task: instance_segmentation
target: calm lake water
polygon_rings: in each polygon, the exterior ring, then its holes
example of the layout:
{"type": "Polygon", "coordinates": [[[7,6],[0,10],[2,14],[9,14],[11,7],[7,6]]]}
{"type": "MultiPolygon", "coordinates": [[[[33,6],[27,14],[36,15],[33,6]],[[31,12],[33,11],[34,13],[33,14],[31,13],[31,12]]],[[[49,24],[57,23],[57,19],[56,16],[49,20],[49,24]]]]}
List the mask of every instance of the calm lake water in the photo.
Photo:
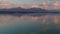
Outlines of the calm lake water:
{"type": "Polygon", "coordinates": [[[17,14],[19,15],[13,14],[12,15],[6,14],[0,14],[0,34],[60,34],[60,14],[51,14],[37,13],[33,13],[29,14],[17,14]]]}

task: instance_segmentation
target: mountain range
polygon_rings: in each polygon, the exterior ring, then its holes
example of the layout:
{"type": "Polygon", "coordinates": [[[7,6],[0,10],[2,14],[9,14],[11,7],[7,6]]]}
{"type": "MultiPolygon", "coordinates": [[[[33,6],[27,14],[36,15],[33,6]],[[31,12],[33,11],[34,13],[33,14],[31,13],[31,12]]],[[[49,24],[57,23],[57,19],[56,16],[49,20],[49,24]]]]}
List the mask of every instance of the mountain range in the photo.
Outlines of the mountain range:
{"type": "Polygon", "coordinates": [[[32,8],[26,9],[19,7],[15,8],[13,8],[7,9],[0,9],[0,13],[31,13],[29,12],[35,13],[33,12],[40,13],[38,12],[42,13],[46,13],[50,12],[48,13],[55,12],[60,12],[60,10],[47,10],[39,8],[32,8]]]}

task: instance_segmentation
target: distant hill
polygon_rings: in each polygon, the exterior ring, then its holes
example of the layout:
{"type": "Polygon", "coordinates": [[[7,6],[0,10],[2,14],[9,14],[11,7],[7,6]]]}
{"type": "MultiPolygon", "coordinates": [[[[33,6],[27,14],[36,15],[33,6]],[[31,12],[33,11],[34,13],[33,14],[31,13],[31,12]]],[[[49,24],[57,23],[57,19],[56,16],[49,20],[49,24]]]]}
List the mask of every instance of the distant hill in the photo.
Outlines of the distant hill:
{"type": "Polygon", "coordinates": [[[60,10],[48,10],[48,12],[60,12],[60,10]]]}
{"type": "Polygon", "coordinates": [[[43,13],[47,13],[56,12],[60,12],[60,10],[47,10],[39,8],[32,8],[26,9],[19,7],[15,8],[13,8],[7,9],[0,9],[0,12],[3,13],[14,13],[12,12],[21,13],[19,12],[26,13],[35,12],[38,13],[36,12],[40,13],[39,12],[43,13]]]}
{"type": "Polygon", "coordinates": [[[45,12],[48,11],[40,8],[32,8],[26,9],[19,7],[18,8],[14,8],[6,9],[0,9],[0,12],[45,12]]]}
{"type": "Polygon", "coordinates": [[[40,8],[31,8],[26,10],[28,12],[46,12],[48,11],[40,8]]]}

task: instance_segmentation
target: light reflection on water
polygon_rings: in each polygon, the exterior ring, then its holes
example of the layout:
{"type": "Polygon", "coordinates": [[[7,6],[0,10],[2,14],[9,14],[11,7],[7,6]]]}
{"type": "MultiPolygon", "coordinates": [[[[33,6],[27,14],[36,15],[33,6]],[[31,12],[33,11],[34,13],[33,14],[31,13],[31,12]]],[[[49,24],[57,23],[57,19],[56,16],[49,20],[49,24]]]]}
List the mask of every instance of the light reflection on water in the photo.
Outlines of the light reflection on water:
{"type": "MultiPolygon", "coordinates": [[[[58,30],[60,28],[60,23],[59,22],[60,22],[60,17],[59,14],[54,15],[54,14],[47,14],[47,15],[42,15],[42,16],[29,16],[29,15],[22,15],[22,16],[12,16],[12,15],[0,15],[0,32],[8,33],[9,31],[10,33],[14,33],[15,32],[15,33],[25,34],[26,33],[26,34],[37,34],[37,33],[39,34],[39,33],[42,34],[42,32],[46,32],[47,30],[52,30],[55,31],[57,29],[58,30]],[[54,29],[55,29],[55,30],[54,29]],[[41,33],[40,32],[41,32],[41,33]]],[[[46,34],[48,33],[48,32],[46,34]]],[[[50,33],[50,32],[49,32],[50,33]]],[[[44,33],[43,34],[44,34],[44,33]]]]}

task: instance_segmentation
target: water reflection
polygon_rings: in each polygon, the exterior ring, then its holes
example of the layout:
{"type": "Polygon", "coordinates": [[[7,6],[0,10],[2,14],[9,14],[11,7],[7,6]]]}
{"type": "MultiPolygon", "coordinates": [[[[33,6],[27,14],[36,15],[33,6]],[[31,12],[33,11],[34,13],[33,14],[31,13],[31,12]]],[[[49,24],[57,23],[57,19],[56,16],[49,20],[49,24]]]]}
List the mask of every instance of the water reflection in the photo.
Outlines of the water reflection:
{"type": "Polygon", "coordinates": [[[51,23],[51,21],[54,22],[56,24],[58,24],[59,20],[59,16],[60,18],[59,14],[58,16],[54,15],[50,15],[38,16],[29,16],[25,15],[21,16],[17,16],[7,15],[0,15],[0,23],[5,23],[13,21],[17,21],[24,20],[28,20],[37,21],[37,20],[44,24],[45,22],[46,24],[49,19],[51,23]]]}
{"type": "MultiPolygon", "coordinates": [[[[30,16],[30,15],[22,15],[22,16],[12,16],[12,15],[0,15],[0,24],[3,24],[3,27],[2,26],[0,26],[1,27],[5,29],[4,27],[6,27],[8,29],[7,31],[10,31],[11,30],[12,31],[12,30],[16,32],[19,32],[19,33],[22,32],[22,33],[25,33],[28,34],[29,33],[29,34],[36,34],[40,32],[42,33],[42,32],[45,32],[49,30],[50,31],[50,30],[53,30],[54,31],[54,30],[58,30],[60,28],[60,23],[59,23],[60,16],[57,14],[55,15],[53,14],[51,15],[52,14],[42,15],[42,16],[30,16]],[[11,28],[9,29],[9,28],[11,28]],[[4,24],[5,24],[5,25],[4,24]]],[[[4,31],[4,30],[3,31],[4,31]]],[[[6,30],[5,30],[6,31],[6,30]]],[[[60,31],[60,30],[59,31],[60,31]]]]}
{"type": "Polygon", "coordinates": [[[43,18],[42,23],[46,23],[46,19],[48,19],[48,15],[45,15],[43,18]]]}
{"type": "Polygon", "coordinates": [[[37,16],[32,16],[32,20],[35,21],[39,19],[39,17],[37,16]]]}
{"type": "Polygon", "coordinates": [[[58,24],[58,20],[59,21],[57,16],[53,16],[52,21],[56,24],[58,24]]]}

